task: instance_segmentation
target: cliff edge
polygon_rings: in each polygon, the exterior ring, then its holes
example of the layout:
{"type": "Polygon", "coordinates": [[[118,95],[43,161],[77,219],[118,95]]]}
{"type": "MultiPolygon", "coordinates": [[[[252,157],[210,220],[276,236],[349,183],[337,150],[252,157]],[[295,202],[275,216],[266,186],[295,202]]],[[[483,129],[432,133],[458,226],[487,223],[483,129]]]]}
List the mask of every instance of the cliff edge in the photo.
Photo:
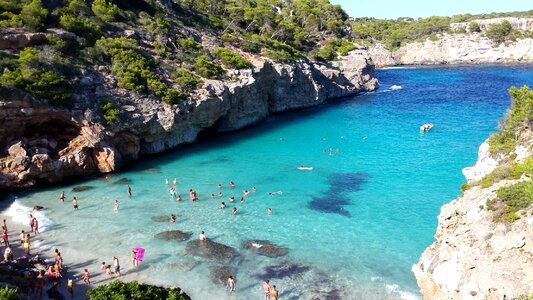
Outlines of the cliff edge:
{"type": "Polygon", "coordinates": [[[353,51],[336,63],[338,67],[306,61],[287,63],[273,63],[267,60],[256,62],[258,66],[248,69],[232,70],[232,80],[208,80],[192,94],[188,100],[174,105],[168,105],[149,95],[131,92],[116,87],[115,78],[103,68],[86,73],[82,81],[86,82],[75,96],[79,99],[77,107],[70,109],[63,109],[51,106],[20,90],[3,88],[0,94],[0,134],[3,138],[0,145],[5,151],[0,156],[0,189],[13,190],[29,187],[39,183],[52,183],[61,181],[65,178],[113,171],[143,155],[160,153],[194,141],[200,132],[207,130],[218,132],[237,130],[265,120],[270,114],[316,106],[330,100],[354,95],[377,88],[377,80],[374,75],[374,67],[366,52],[353,51]],[[98,104],[90,100],[105,97],[119,103],[117,119],[108,125],[98,112],[98,104]]]}
{"type": "Polygon", "coordinates": [[[532,180],[533,170],[533,128],[532,115],[533,92],[525,87],[519,90],[511,90],[513,105],[503,127],[480,146],[479,158],[476,166],[463,170],[469,182],[463,185],[464,194],[441,208],[434,242],[422,254],[419,261],[412,268],[425,299],[530,299],[533,295],[533,184],[532,180]]]}

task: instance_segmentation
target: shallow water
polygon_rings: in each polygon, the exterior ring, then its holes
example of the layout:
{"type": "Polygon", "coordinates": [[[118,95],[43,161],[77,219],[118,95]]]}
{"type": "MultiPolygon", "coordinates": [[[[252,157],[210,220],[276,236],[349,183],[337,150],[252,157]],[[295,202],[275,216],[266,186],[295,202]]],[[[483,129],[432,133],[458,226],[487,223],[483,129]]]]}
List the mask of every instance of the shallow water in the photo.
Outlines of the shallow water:
{"type": "Polygon", "coordinates": [[[460,169],[475,163],[478,145],[497,127],[497,122],[510,104],[506,89],[512,85],[533,85],[532,66],[475,66],[377,70],[381,85],[380,91],[309,110],[277,116],[254,128],[209,139],[164,155],[135,163],[126,171],[74,184],[33,191],[20,195],[6,212],[19,222],[28,223],[29,206],[42,205],[48,209],[36,216],[46,227],[42,252],[59,246],[66,262],[77,260],[91,262],[89,269],[98,274],[99,262],[117,254],[128,273],[129,251],[136,246],[144,246],[147,255],[137,271],[141,279],[152,283],[183,287],[194,299],[219,299],[228,292],[223,287],[211,283],[209,268],[222,265],[232,267],[238,282],[236,299],[258,299],[261,295],[261,280],[268,277],[277,285],[283,299],[418,299],[420,295],[410,268],[433,239],[440,206],[456,197],[463,178],[460,169]],[[168,230],[180,230],[193,233],[191,241],[203,230],[209,239],[236,249],[240,255],[219,262],[198,255],[198,250],[187,251],[188,243],[155,239],[153,235],[168,230]],[[289,250],[287,255],[275,258],[260,256],[242,247],[248,239],[268,240],[289,250]],[[178,192],[184,200],[179,203],[171,200],[165,178],[178,180],[178,192]],[[177,223],[154,221],[155,216],[167,216],[177,214],[177,223]],[[419,133],[419,125],[432,121],[436,126],[428,133],[419,133]],[[128,198],[126,184],[113,183],[123,178],[129,179],[134,197],[128,198]],[[191,188],[198,192],[199,202],[190,202],[187,191],[191,188]],[[75,212],[69,201],[75,195],[81,208],[75,212]],[[251,192],[243,204],[238,202],[245,188],[251,192]],[[95,188],[73,193],[72,188],[83,185],[95,188]],[[59,203],[59,192],[66,192],[67,203],[59,203]],[[113,209],[114,199],[119,199],[120,208],[116,213],[113,209]],[[210,194],[224,193],[222,198],[211,199],[210,194]],[[240,212],[235,216],[229,212],[234,205],[240,212]],[[297,166],[311,166],[313,170],[298,170],[297,166]],[[221,201],[228,203],[227,209],[218,209],[221,201]],[[229,195],[235,196],[237,202],[229,204],[229,195]],[[237,186],[232,189],[227,186],[233,180],[237,186]],[[265,211],[270,207],[274,211],[270,217],[265,211]],[[283,192],[274,196],[266,193],[275,191],[283,192]],[[217,189],[219,182],[225,187],[217,189]]]}

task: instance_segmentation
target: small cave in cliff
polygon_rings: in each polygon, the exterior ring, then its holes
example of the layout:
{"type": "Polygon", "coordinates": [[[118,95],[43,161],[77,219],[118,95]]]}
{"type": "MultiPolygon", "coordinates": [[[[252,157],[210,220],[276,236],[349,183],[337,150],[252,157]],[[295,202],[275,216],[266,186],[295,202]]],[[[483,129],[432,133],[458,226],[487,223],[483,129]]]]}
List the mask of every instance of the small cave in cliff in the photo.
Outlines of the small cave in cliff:
{"type": "Polygon", "coordinates": [[[24,140],[27,145],[31,147],[38,147],[47,149],[52,156],[56,156],[58,152],[68,146],[69,142],[80,134],[80,128],[73,123],[59,119],[52,119],[44,122],[29,124],[25,126],[21,137],[17,138],[24,140]]]}

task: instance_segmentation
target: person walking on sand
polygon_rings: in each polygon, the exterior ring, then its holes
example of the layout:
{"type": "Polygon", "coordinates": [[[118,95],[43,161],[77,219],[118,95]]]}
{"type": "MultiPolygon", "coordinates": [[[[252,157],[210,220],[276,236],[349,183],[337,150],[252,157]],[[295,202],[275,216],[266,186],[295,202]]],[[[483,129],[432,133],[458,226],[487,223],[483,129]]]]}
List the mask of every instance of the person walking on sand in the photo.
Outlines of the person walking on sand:
{"type": "Polygon", "coordinates": [[[90,285],[90,272],[89,274],[88,269],[84,269],[84,271],[82,277],[83,281],[86,285],[90,285]]]}
{"type": "Polygon", "coordinates": [[[29,255],[30,253],[30,234],[27,234],[23,244],[23,248],[24,252],[25,253],[29,255]]]}
{"type": "Polygon", "coordinates": [[[264,281],[262,287],[263,287],[264,295],[264,300],[269,300],[270,298],[270,288],[269,281],[268,279],[264,281]]]}
{"type": "Polygon", "coordinates": [[[2,235],[2,239],[5,245],[5,246],[9,246],[8,234],[4,232],[2,235]]]}
{"type": "Polygon", "coordinates": [[[65,200],[65,194],[63,190],[60,195],[60,200],[63,204],[65,200]]]}
{"type": "Polygon", "coordinates": [[[35,235],[39,234],[39,223],[37,219],[35,217],[34,220],[33,232],[35,235]]]}
{"type": "Polygon", "coordinates": [[[22,230],[20,235],[19,236],[21,243],[22,246],[24,243],[25,236],[25,232],[26,231],[22,230]]]}
{"type": "Polygon", "coordinates": [[[113,256],[112,259],[113,260],[114,272],[116,276],[120,276],[121,275],[120,270],[120,266],[118,258],[115,256],[113,256]]]}
{"type": "Polygon", "coordinates": [[[31,213],[30,216],[30,223],[29,221],[30,225],[30,232],[33,232],[34,223],[35,219],[31,213]]]}
{"type": "Polygon", "coordinates": [[[277,289],[276,290],[276,285],[273,285],[270,290],[270,299],[273,300],[278,300],[278,297],[279,293],[277,289]]]}
{"type": "Polygon", "coordinates": [[[229,292],[230,296],[234,291],[235,293],[236,283],[235,279],[232,276],[229,276],[228,280],[227,278],[227,287],[229,288],[229,292]]]}
{"type": "Polygon", "coordinates": [[[77,210],[78,208],[78,202],[76,197],[73,197],[72,204],[74,209],[77,210]]]}

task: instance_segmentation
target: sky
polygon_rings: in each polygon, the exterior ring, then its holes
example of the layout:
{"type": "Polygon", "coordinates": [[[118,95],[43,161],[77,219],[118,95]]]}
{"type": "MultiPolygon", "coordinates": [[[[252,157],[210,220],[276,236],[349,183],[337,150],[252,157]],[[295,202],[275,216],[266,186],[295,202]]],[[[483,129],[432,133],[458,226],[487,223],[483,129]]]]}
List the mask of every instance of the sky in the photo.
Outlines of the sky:
{"type": "Polygon", "coordinates": [[[524,11],[533,9],[533,0],[431,0],[372,0],[368,1],[346,0],[329,0],[334,4],[340,4],[350,16],[359,17],[372,17],[382,19],[395,19],[399,17],[411,17],[415,18],[419,17],[440,16],[448,16],[467,13],[475,14],[495,12],[524,11]]]}

